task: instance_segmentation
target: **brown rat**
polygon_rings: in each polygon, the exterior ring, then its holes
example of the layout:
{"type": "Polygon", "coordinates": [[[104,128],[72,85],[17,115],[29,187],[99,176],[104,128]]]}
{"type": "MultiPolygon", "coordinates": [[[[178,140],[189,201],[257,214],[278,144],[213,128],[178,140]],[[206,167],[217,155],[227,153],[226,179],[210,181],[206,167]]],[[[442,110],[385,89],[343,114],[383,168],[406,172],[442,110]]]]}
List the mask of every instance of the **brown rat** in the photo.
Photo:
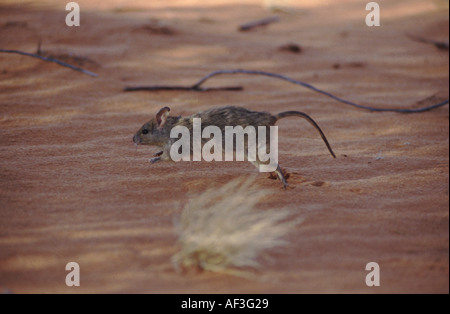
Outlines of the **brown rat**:
{"type": "MultiPolygon", "coordinates": [[[[179,139],[169,137],[173,127],[184,126],[193,134],[193,119],[201,118],[201,130],[208,126],[218,126],[224,135],[226,126],[241,126],[245,129],[248,125],[257,128],[263,126],[268,128],[275,125],[278,120],[288,117],[301,117],[311,123],[318,131],[332,156],[336,158],[323,132],[314,120],[306,114],[298,111],[290,111],[284,112],[274,115],[264,112],[258,112],[239,107],[224,107],[211,109],[186,117],[177,116],[179,117],[169,116],[170,108],[164,107],[159,111],[155,117],[143,125],[133,138],[133,142],[137,145],[151,145],[161,147],[162,151],[155,155],[150,161],[153,163],[163,160],[172,160],[170,153],[171,145],[179,139]]],[[[278,165],[275,172],[278,177],[286,188],[288,184],[284,173],[278,165]]],[[[270,146],[270,141],[269,132],[266,132],[266,144],[270,146]]],[[[258,161],[252,162],[255,166],[259,166],[262,162],[258,161]]],[[[202,139],[202,147],[206,142],[210,139],[202,139]]]]}

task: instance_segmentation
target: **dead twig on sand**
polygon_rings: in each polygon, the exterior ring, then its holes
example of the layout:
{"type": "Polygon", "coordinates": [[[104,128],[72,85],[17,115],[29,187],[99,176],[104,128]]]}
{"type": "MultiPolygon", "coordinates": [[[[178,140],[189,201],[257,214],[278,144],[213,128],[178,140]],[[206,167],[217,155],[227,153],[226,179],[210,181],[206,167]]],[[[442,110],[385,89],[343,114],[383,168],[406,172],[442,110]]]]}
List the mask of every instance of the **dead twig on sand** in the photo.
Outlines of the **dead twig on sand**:
{"type": "Polygon", "coordinates": [[[243,90],[243,87],[238,86],[234,87],[216,88],[201,88],[201,85],[213,77],[224,74],[237,74],[260,75],[275,78],[289,82],[296,85],[299,85],[329,97],[339,102],[358,108],[376,112],[386,112],[409,113],[419,113],[432,110],[449,104],[449,99],[443,100],[443,101],[433,105],[417,108],[406,109],[386,108],[377,108],[369,106],[361,105],[355,103],[341,98],[330,93],[317,88],[310,84],[287,77],[279,74],[268,72],[252,70],[235,69],[237,70],[220,70],[212,72],[201,79],[193,85],[189,86],[156,86],[126,87],[123,91],[133,91],[144,90],[149,91],[172,90],[201,91],[224,90],[243,90]]]}
{"type": "MultiPolygon", "coordinates": [[[[47,57],[37,54],[29,53],[17,50],[0,49],[0,52],[5,53],[10,53],[28,56],[43,60],[43,61],[56,63],[64,67],[66,67],[76,71],[84,73],[93,77],[98,77],[98,75],[97,74],[83,69],[64,62],[60,60],[51,57],[47,57]]],[[[38,48],[38,53],[40,53],[40,44],[38,48]]]]}

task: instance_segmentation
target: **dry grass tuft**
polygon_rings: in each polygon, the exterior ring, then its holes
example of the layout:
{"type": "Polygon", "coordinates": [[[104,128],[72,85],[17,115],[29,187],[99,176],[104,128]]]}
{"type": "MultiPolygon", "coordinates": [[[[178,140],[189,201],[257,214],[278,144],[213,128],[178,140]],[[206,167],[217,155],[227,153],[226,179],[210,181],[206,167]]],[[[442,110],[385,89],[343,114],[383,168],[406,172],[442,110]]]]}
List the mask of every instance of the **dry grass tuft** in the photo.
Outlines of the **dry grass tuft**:
{"type": "Polygon", "coordinates": [[[240,270],[249,268],[256,269],[262,267],[257,258],[263,251],[286,245],[287,241],[283,239],[294,227],[300,223],[300,219],[292,219],[293,215],[291,211],[285,209],[269,210],[256,210],[257,204],[271,192],[251,189],[254,179],[248,180],[241,180],[233,181],[218,189],[211,189],[192,199],[184,209],[179,219],[176,223],[176,227],[179,237],[178,241],[181,249],[172,259],[177,271],[181,268],[197,267],[204,270],[242,275],[240,270]]]}

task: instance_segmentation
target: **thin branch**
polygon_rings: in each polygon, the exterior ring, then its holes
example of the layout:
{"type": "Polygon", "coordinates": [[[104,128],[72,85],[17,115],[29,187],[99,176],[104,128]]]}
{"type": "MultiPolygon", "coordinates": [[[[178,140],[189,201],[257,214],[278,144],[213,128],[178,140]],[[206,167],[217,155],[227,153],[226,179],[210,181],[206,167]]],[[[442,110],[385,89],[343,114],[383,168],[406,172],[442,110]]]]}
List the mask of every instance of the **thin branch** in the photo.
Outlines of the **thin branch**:
{"type": "Polygon", "coordinates": [[[216,91],[220,90],[231,91],[238,91],[243,90],[243,87],[239,86],[220,87],[210,88],[205,88],[190,86],[160,86],[157,85],[153,86],[145,86],[129,87],[125,87],[124,90],[125,92],[142,91],[165,91],[170,90],[193,91],[204,92],[211,91],[216,91]]]}
{"type": "Polygon", "coordinates": [[[279,22],[280,20],[281,19],[277,16],[273,16],[271,17],[265,18],[247,23],[239,26],[239,31],[248,31],[254,28],[258,27],[265,26],[272,23],[279,22]]]}
{"type": "Polygon", "coordinates": [[[360,105],[350,101],[341,98],[330,93],[317,88],[310,84],[287,77],[279,74],[261,71],[236,69],[234,70],[221,70],[215,71],[207,75],[191,86],[164,86],[130,87],[126,87],[124,91],[131,91],[144,90],[148,91],[169,90],[199,91],[200,92],[204,91],[223,90],[242,90],[242,87],[207,88],[201,88],[201,85],[213,77],[224,74],[238,74],[261,75],[279,79],[304,87],[331,98],[339,102],[358,108],[376,112],[386,112],[409,113],[419,113],[428,111],[450,104],[448,99],[439,103],[430,106],[426,106],[418,108],[408,109],[384,108],[377,108],[369,106],[360,105]]]}
{"type": "MultiPolygon", "coordinates": [[[[58,64],[64,67],[70,68],[71,69],[94,77],[98,77],[98,75],[94,73],[75,66],[69,64],[57,59],[49,57],[42,56],[38,54],[29,53],[21,51],[15,50],[0,49],[0,52],[7,53],[11,53],[23,55],[40,59],[44,61],[57,63],[58,64]]],[[[38,51],[40,50],[39,48],[38,51]]]]}
{"type": "Polygon", "coordinates": [[[195,84],[192,87],[197,88],[209,79],[215,76],[225,74],[238,74],[261,75],[276,78],[298,85],[302,86],[329,97],[339,102],[362,109],[378,112],[387,112],[410,113],[418,113],[427,111],[435,109],[443,106],[449,104],[449,100],[448,99],[440,103],[430,106],[412,109],[379,108],[368,106],[360,105],[350,101],[341,98],[334,95],[330,93],[317,88],[310,84],[287,77],[279,74],[261,71],[245,70],[238,69],[236,70],[221,70],[213,72],[207,75],[195,84]]]}

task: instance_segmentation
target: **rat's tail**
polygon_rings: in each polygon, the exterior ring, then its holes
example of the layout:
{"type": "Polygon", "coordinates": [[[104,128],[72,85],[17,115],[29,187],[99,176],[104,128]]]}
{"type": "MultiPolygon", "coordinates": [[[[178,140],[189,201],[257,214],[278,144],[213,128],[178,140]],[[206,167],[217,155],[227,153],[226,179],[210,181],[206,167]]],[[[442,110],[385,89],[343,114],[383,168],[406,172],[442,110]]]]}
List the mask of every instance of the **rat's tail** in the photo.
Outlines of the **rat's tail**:
{"type": "Polygon", "coordinates": [[[326,145],[329,151],[334,158],[336,158],[336,156],[333,151],[327,139],[322,131],[318,125],[311,117],[304,113],[296,111],[289,111],[287,112],[283,112],[276,115],[277,120],[288,117],[299,117],[303,118],[309,122],[317,129],[326,145]]]}

